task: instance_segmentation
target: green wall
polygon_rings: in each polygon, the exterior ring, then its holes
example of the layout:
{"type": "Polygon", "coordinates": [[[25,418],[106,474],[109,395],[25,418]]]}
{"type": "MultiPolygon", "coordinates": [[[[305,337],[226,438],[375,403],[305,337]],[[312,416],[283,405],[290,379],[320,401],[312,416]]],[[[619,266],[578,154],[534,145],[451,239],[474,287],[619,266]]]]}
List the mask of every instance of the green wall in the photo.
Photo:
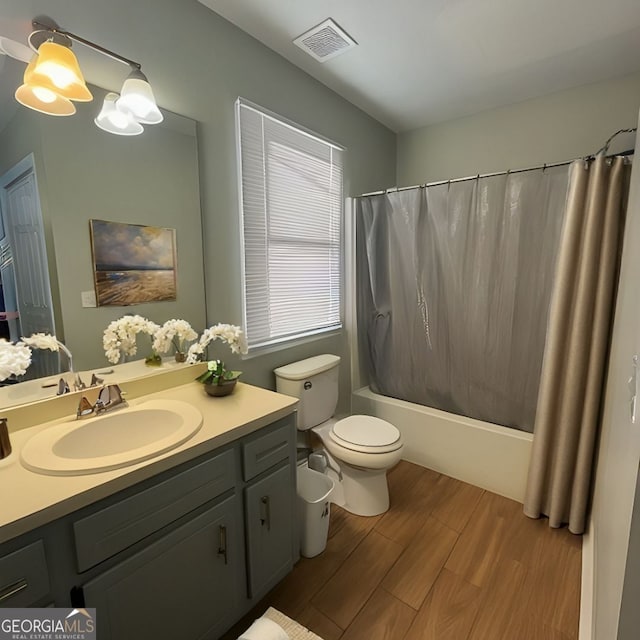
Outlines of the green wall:
{"type": "MultiPolygon", "coordinates": [[[[361,193],[395,182],[396,158],[396,137],[394,133],[195,0],[112,0],[105,2],[72,0],[5,0],[0,8],[0,21],[10,27],[29,22],[36,15],[47,15],[69,30],[141,62],[161,106],[197,121],[200,187],[204,235],[205,290],[208,322],[241,322],[240,246],[234,117],[234,102],[240,95],[347,147],[345,195],[361,193]]],[[[245,380],[264,386],[273,386],[272,368],[294,360],[325,352],[343,355],[342,404],[345,408],[348,397],[348,350],[345,332],[243,361],[238,367],[245,371],[245,380]]],[[[127,71],[114,61],[109,82],[99,82],[108,89],[118,91],[127,71]]],[[[76,44],[76,50],[88,80],[92,82],[92,53],[76,44]]],[[[84,161],[91,162],[91,152],[84,161]]]]}

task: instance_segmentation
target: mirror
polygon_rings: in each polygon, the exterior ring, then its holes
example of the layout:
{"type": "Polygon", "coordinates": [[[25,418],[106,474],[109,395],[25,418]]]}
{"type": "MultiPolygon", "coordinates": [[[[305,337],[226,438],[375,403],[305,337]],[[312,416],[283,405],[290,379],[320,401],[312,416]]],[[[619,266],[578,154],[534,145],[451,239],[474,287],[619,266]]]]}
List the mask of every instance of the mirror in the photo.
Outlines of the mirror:
{"type": "MultiPolygon", "coordinates": [[[[126,314],[140,314],[160,324],[171,318],[184,318],[200,333],[205,325],[204,280],[196,130],[195,121],[166,112],[163,124],[148,126],[140,136],[116,136],[97,129],[93,120],[101,106],[106,90],[91,85],[94,101],[87,103],[76,103],[77,113],[69,117],[54,117],[38,113],[15,103],[12,95],[21,80],[25,64],[0,55],[0,178],[29,154],[33,155],[44,233],[56,336],[72,351],[75,371],[97,371],[109,368],[102,346],[102,334],[109,322],[126,314]],[[147,303],[132,306],[86,306],[95,288],[89,226],[90,219],[172,228],[176,230],[177,276],[177,300],[147,303]]],[[[144,337],[140,337],[138,358],[150,355],[150,340],[145,352],[144,337]]],[[[0,408],[30,400],[8,400],[0,395],[0,408]]],[[[62,367],[66,368],[66,359],[61,356],[62,367]]]]}

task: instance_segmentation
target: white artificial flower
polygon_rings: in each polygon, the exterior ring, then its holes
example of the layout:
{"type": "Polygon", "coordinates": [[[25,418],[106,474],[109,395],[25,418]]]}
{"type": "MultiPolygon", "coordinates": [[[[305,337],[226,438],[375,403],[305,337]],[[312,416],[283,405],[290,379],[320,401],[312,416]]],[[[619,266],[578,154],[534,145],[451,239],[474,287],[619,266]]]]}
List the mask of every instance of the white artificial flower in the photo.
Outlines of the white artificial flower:
{"type": "Polygon", "coordinates": [[[169,353],[172,342],[176,351],[182,351],[184,347],[184,343],[197,339],[198,335],[187,321],[180,319],[172,319],[165,322],[163,326],[159,328],[155,334],[152,349],[157,353],[169,353]]]}
{"type": "Polygon", "coordinates": [[[46,349],[57,352],[60,347],[59,343],[56,337],[50,334],[42,333],[34,333],[28,338],[22,336],[21,341],[26,345],[40,349],[46,349]]]}
{"type": "Polygon", "coordinates": [[[192,365],[199,360],[199,356],[203,354],[205,349],[209,343],[217,339],[227,343],[230,346],[232,353],[246,353],[247,349],[243,331],[239,326],[220,323],[209,328],[205,329],[197,343],[194,343],[189,349],[186,362],[192,365]]]}
{"type": "Polygon", "coordinates": [[[114,364],[118,363],[122,354],[131,356],[136,354],[137,350],[136,341],[136,337],[138,333],[144,333],[153,337],[160,328],[157,324],[139,315],[127,315],[110,323],[105,330],[103,336],[103,346],[107,359],[114,364]]]}
{"type": "Polygon", "coordinates": [[[0,380],[4,380],[13,375],[19,376],[25,374],[28,367],[31,363],[31,349],[25,344],[21,342],[14,344],[4,339],[0,339],[0,380]]]}

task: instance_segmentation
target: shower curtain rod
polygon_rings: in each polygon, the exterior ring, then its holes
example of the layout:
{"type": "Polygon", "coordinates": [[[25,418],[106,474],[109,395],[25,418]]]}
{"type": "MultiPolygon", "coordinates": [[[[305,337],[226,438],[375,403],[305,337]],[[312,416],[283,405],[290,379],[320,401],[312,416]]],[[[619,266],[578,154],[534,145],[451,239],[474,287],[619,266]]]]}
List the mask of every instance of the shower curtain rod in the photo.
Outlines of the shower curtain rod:
{"type": "Polygon", "coordinates": [[[356,197],[366,197],[404,191],[419,188],[423,188],[456,183],[483,178],[512,174],[560,166],[567,165],[575,160],[566,161],[514,170],[509,170],[475,175],[452,179],[436,181],[428,183],[421,184],[403,187],[395,187],[363,194],[356,197]]]}
{"type": "MultiPolygon", "coordinates": [[[[531,171],[562,166],[568,165],[575,161],[575,159],[566,161],[541,165],[520,169],[481,174],[447,180],[443,180],[427,183],[403,187],[395,187],[367,193],[354,197],[368,197],[398,192],[420,188],[424,188],[485,178],[531,171]]],[[[618,135],[622,133],[630,133],[635,132],[637,128],[621,129],[611,136],[599,151],[592,155],[583,157],[584,161],[592,159],[602,152],[606,152],[612,140],[618,135]]],[[[632,155],[635,151],[632,149],[619,153],[607,157],[632,155]]]]}

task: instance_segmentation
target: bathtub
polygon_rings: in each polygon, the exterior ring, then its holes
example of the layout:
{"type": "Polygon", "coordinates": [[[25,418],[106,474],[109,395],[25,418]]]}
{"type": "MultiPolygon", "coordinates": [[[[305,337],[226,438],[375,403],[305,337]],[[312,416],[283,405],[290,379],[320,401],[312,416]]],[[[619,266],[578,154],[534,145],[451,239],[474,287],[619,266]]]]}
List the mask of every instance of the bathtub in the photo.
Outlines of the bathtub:
{"type": "Polygon", "coordinates": [[[352,393],[352,412],[376,416],[393,424],[401,431],[404,442],[403,459],[518,501],[523,502],[533,436],[525,432],[449,413],[432,408],[376,394],[365,387],[352,393]]]}

